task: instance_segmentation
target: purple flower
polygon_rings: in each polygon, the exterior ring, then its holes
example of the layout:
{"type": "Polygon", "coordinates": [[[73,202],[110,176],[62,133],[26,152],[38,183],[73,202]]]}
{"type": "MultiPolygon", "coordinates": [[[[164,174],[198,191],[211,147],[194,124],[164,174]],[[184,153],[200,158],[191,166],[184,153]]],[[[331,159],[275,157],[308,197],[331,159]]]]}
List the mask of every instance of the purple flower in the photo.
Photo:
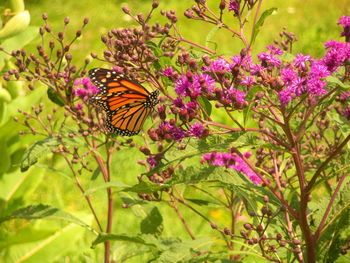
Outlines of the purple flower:
{"type": "Polygon", "coordinates": [[[173,72],[173,68],[169,67],[168,67],[164,69],[161,74],[168,77],[172,76],[173,72]]]}
{"type": "Polygon", "coordinates": [[[342,25],[343,29],[344,28],[348,26],[350,26],[350,16],[344,16],[340,17],[338,22],[337,25],[342,25]]]}
{"type": "Polygon", "coordinates": [[[350,105],[349,105],[340,113],[349,120],[350,120],[350,105]]]}
{"type": "Polygon", "coordinates": [[[196,111],[198,107],[199,106],[197,102],[193,101],[191,101],[189,102],[184,104],[182,108],[183,109],[185,109],[189,111],[189,112],[192,111],[196,111]]]}
{"type": "Polygon", "coordinates": [[[149,156],[147,159],[147,163],[150,164],[150,165],[152,169],[157,165],[157,161],[156,160],[153,156],[149,156]]]}
{"type": "Polygon", "coordinates": [[[350,96],[350,91],[346,91],[344,92],[339,95],[341,103],[342,102],[343,102],[347,101],[350,96]]]}
{"type": "Polygon", "coordinates": [[[288,67],[284,67],[281,71],[280,74],[282,79],[286,85],[287,85],[293,82],[298,76],[297,72],[295,72],[295,71],[288,67]]]}
{"type": "MultiPolygon", "coordinates": [[[[235,154],[222,152],[211,152],[213,153],[208,153],[203,155],[202,158],[203,162],[207,162],[213,165],[217,166],[221,166],[233,169],[246,175],[253,183],[257,184],[261,184],[262,182],[261,180],[254,171],[252,171],[250,167],[245,163],[245,161],[235,154]]],[[[246,158],[250,158],[251,153],[246,153],[242,155],[246,158]]]]}
{"type": "Polygon", "coordinates": [[[318,78],[312,78],[307,81],[307,90],[308,94],[312,95],[313,96],[320,96],[326,93],[326,90],[323,88],[325,88],[327,84],[325,81],[321,80],[318,78]]]}
{"type": "Polygon", "coordinates": [[[203,70],[209,72],[225,72],[230,71],[230,65],[226,60],[222,58],[219,58],[211,62],[211,65],[208,67],[203,67],[203,70]]]}
{"type": "Polygon", "coordinates": [[[182,75],[179,80],[175,83],[175,92],[180,96],[186,96],[186,91],[190,85],[190,84],[186,76],[184,75],[182,75]]]}
{"type": "Polygon", "coordinates": [[[266,64],[267,66],[269,65],[273,66],[278,67],[281,65],[281,60],[276,57],[272,54],[270,54],[266,52],[260,52],[262,53],[258,54],[258,60],[262,62],[262,65],[266,64]]]}
{"type": "Polygon", "coordinates": [[[289,87],[287,87],[287,88],[279,92],[279,98],[280,102],[284,105],[287,105],[292,99],[294,94],[293,90],[289,87]]]}
{"type": "Polygon", "coordinates": [[[88,98],[99,93],[100,93],[99,89],[91,82],[89,78],[83,78],[75,81],[73,85],[74,86],[74,90],[75,96],[82,98],[84,100],[88,100],[88,98]],[[82,86],[82,88],[75,88],[78,86],[82,86]]]}
{"type": "Polygon", "coordinates": [[[233,87],[231,87],[228,91],[227,89],[228,96],[229,98],[234,100],[236,102],[243,105],[246,103],[245,98],[246,95],[241,91],[233,87]]]}
{"type": "Polygon", "coordinates": [[[245,76],[243,80],[242,80],[240,84],[243,85],[250,87],[256,83],[254,80],[255,79],[251,76],[245,76]]]}
{"type": "Polygon", "coordinates": [[[243,57],[239,55],[235,55],[237,56],[234,56],[230,59],[234,62],[229,66],[232,68],[236,66],[244,66],[249,68],[252,64],[252,60],[251,56],[247,56],[243,57]]]}
{"type": "Polygon", "coordinates": [[[184,103],[181,97],[177,97],[177,98],[173,100],[173,104],[177,107],[179,108],[183,108],[184,107],[184,103]]]}
{"type": "Polygon", "coordinates": [[[299,96],[306,92],[304,84],[305,86],[306,82],[305,84],[305,79],[299,77],[295,79],[294,79],[289,87],[290,87],[293,92],[294,90],[294,93],[298,96],[299,96]]]}
{"type": "Polygon", "coordinates": [[[325,47],[329,49],[323,58],[319,60],[319,62],[326,66],[328,70],[328,71],[332,72],[336,71],[339,67],[344,65],[345,61],[350,59],[350,43],[346,43],[335,41],[329,41],[325,43],[325,47]]]}
{"type": "Polygon", "coordinates": [[[186,75],[182,75],[179,80],[175,83],[175,92],[180,96],[189,96],[192,98],[196,98],[201,92],[201,88],[200,84],[198,80],[198,77],[194,76],[191,82],[186,75]]]}
{"type": "Polygon", "coordinates": [[[270,52],[270,54],[275,55],[282,55],[283,53],[283,52],[279,47],[272,45],[270,45],[266,47],[270,52]]]}
{"type": "Polygon", "coordinates": [[[170,134],[171,137],[176,141],[181,142],[183,138],[187,137],[187,135],[185,131],[182,128],[178,127],[177,126],[166,121],[164,121],[159,125],[158,130],[158,132],[161,134],[170,134]]]}
{"type": "Polygon", "coordinates": [[[196,75],[194,76],[194,80],[199,83],[200,83],[203,88],[204,85],[209,92],[213,92],[215,87],[215,80],[209,75],[204,73],[200,73],[202,74],[196,75]]]}
{"type": "Polygon", "coordinates": [[[319,62],[314,62],[313,64],[312,62],[311,68],[309,74],[310,75],[314,78],[323,78],[331,75],[331,74],[330,70],[329,72],[326,66],[319,62]]]}
{"type": "MultiPolygon", "coordinates": [[[[327,92],[326,89],[327,83],[321,79],[328,76],[332,74],[328,71],[327,67],[320,62],[310,59],[311,63],[311,67],[309,73],[302,78],[298,76],[298,73],[287,67],[283,68],[280,74],[284,82],[286,87],[283,91],[279,92],[279,97],[280,101],[283,105],[287,105],[294,97],[299,96],[303,94],[308,94],[313,97],[317,97],[323,95],[327,92]]],[[[303,67],[301,63],[299,67],[303,67]]],[[[300,62],[302,61],[304,59],[301,59],[300,62]]]]}
{"type": "Polygon", "coordinates": [[[183,129],[182,131],[182,129],[175,126],[171,129],[170,133],[173,137],[175,141],[180,142],[182,141],[182,139],[187,137],[187,135],[183,129]]]}
{"type": "Polygon", "coordinates": [[[254,64],[250,66],[250,71],[251,75],[259,75],[260,73],[260,72],[264,71],[265,68],[262,65],[254,64]]]}
{"type": "Polygon", "coordinates": [[[77,110],[82,110],[83,109],[83,105],[80,103],[79,103],[73,107],[77,110]]]}
{"type": "Polygon", "coordinates": [[[205,130],[202,124],[198,122],[197,123],[193,123],[190,127],[189,132],[189,134],[195,137],[200,138],[204,135],[204,132],[205,130]]]}
{"type": "Polygon", "coordinates": [[[306,63],[308,61],[312,62],[313,61],[314,61],[311,57],[310,55],[297,54],[295,59],[293,60],[294,64],[294,65],[296,68],[300,68],[304,70],[307,68],[306,63]]]}
{"type": "Polygon", "coordinates": [[[341,36],[346,36],[344,37],[349,38],[350,36],[350,16],[341,16],[337,24],[342,26],[344,30],[341,34],[341,36]]]}
{"type": "Polygon", "coordinates": [[[240,2],[236,0],[230,0],[230,2],[228,8],[229,11],[234,11],[235,14],[238,15],[240,10],[239,2],[240,4],[240,2]]]}

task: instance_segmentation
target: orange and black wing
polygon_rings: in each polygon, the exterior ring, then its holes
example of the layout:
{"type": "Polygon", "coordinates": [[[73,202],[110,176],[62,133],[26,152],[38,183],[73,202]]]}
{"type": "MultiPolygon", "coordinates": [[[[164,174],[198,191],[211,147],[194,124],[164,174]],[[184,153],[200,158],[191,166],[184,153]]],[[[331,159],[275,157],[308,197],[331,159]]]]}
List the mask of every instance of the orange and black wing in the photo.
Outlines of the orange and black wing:
{"type": "Polygon", "coordinates": [[[140,130],[145,120],[158,102],[158,91],[150,93],[142,86],[136,82],[126,78],[122,75],[112,70],[98,68],[90,70],[89,74],[92,81],[99,89],[101,92],[91,99],[106,111],[107,115],[107,119],[106,126],[109,131],[113,133],[128,136],[136,135],[140,130]]]}

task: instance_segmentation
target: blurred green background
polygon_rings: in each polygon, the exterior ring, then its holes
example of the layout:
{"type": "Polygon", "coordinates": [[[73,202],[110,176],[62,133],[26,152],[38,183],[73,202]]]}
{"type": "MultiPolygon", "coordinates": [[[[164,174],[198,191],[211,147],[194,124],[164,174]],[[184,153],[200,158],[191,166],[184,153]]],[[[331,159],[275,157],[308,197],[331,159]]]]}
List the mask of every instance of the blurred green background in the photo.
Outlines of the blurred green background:
{"type": "MultiPolygon", "coordinates": [[[[6,120],[0,133],[0,149],[3,157],[0,161],[0,195],[3,215],[14,208],[34,204],[42,203],[51,205],[72,213],[87,223],[94,224],[84,199],[76,187],[67,168],[60,158],[48,158],[40,160],[36,166],[25,173],[19,172],[18,166],[24,150],[38,138],[30,135],[23,137],[16,135],[22,128],[9,118],[15,116],[17,107],[29,109],[31,105],[37,105],[40,101],[49,105],[45,91],[37,90],[25,97],[21,97],[14,103],[8,107],[6,120]]],[[[0,262],[101,262],[103,250],[102,244],[93,250],[89,247],[95,236],[81,227],[63,222],[42,220],[29,222],[20,219],[4,223],[0,229],[0,262]]],[[[121,11],[121,6],[128,6],[134,14],[147,12],[150,8],[152,1],[70,0],[27,0],[25,4],[31,15],[31,26],[42,26],[41,13],[47,13],[54,32],[61,30],[64,17],[69,16],[71,20],[67,34],[73,37],[81,25],[84,17],[88,17],[90,21],[82,35],[72,48],[75,63],[79,65],[92,51],[102,55],[104,47],[99,37],[112,28],[130,27],[136,24],[121,11]]],[[[323,42],[333,39],[340,40],[341,28],[336,25],[340,16],[350,14],[349,0],[322,1],[318,0],[270,0],[263,3],[262,11],[274,7],[279,8],[272,16],[268,17],[256,40],[253,50],[254,54],[261,52],[266,45],[272,44],[273,40],[279,38],[278,34],[285,26],[288,32],[292,32],[300,39],[294,46],[294,53],[300,52],[318,57],[324,55],[323,42]]],[[[184,11],[194,3],[190,1],[182,1],[169,0],[160,2],[160,6],[154,14],[153,21],[166,21],[159,13],[160,9],[175,9],[179,18],[178,27],[183,36],[195,42],[205,45],[206,36],[213,27],[209,25],[187,19],[183,15],[184,11]]],[[[122,201],[120,197],[135,198],[126,194],[115,194],[114,233],[138,233],[140,221],[147,215],[151,207],[134,206],[131,210],[121,208],[122,201]]],[[[135,162],[145,158],[135,147],[118,153],[113,161],[113,181],[119,181],[131,185],[137,183],[136,176],[145,170],[135,162]]],[[[164,216],[164,236],[189,239],[173,210],[159,204],[159,208],[164,216]]],[[[227,31],[218,30],[211,40],[218,43],[218,53],[230,56],[237,54],[243,46],[237,38],[232,38],[227,31]]],[[[183,214],[198,235],[213,234],[208,223],[199,220],[189,210],[183,214]]],[[[93,202],[99,214],[105,214],[105,191],[98,191],[93,196],[93,202]]],[[[208,213],[216,222],[224,224],[230,219],[222,210],[212,207],[208,213]]],[[[117,259],[132,250],[132,246],[114,242],[113,252],[117,259]]],[[[85,172],[80,177],[86,188],[98,186],[104,181],[100,178],[90,182],[91,175],[85,172]]],[[[38,38],[26,47],[30,54],[40,42],[38,38]]],[[[218,1],[208,1],[212,9],[217,9],[218,1]]],[[[101,62],[93,61],[89,67],[102,66],[101,62]]],[[[225,17],[226,21],[235,29],[235,24],[230,22],[229,17],[225,17]]],[[[140,262],[140,258],[136,257],[132,262],[140,262]]],[[[135,142],[141,143],[141,139],[136,137],[135,142]]],[[[149,119],[146,127],[151,125],[149,119]]],[[[0,4],[6,6],[6,1],[0,4]]]]}

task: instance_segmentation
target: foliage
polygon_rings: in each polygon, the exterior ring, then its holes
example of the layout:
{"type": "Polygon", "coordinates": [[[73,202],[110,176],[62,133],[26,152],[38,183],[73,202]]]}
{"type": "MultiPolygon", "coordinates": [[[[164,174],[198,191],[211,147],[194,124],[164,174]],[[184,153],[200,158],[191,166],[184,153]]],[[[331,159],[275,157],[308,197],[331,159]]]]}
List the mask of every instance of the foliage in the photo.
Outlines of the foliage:
{"type": "Polygon", "coordinates": [[[125,6],[121,9],[137,26],[115,29],[111,28],[100,37],[105,50],[82,59],[75,45],[84,39],[88,17],[78,26],[67,17],[63,20],[63,29],[52,26],[47,14],[42,15],[44,25],[39,28],[29,26],[30,17],[22,1],[12,0],[2,16],[0,65],[3,75],[0,90],[0,149],[3,155],[0,161],[0,221],[1,225],[0,256],[7,262],[36,262],[45,257],[47,262],[60,262],[66,256],[73,262],[105,262],[291,262],[345,262],[349,247],[349,183],[348,174],[350,105],[349,101],[350,19],[345,15],[338,20],[345,42],[328,39],[321,57],[292,52],[298,37],[284,29],[276,40],[263,51],[259,47],[260,38],[279,9],[272,7],[263,9],[262,1],[214,1],[215,5],[204,0],[197,0],[183,15],[192,22],[198,21],[210,26],[206,35],[196,42],[184,35],[176,12],[161,10],[161,22],[152,22],[159,3],[154,1],[149,11],[136,14],[125,6]],[[104,100],[128,93],[123,91],[106,94],[93,84],[106,85],[106,79],[91,81],[88,71],[92,59],[104,67],[113,69],[112,75],[122,74],[150,90],[160,91],[159,103],[144,126],[141,136],[125,137],[112,134],[106,124],[118,125],[106,116],[106,108],[112,114],[119,112],[104,100]],[[221,34],[233,38],[240,50],[238,54],[222,52],[221,34]],[[22,47],[40,38],[35,53],[22,47]],[[38,197],[38,186],[50,192],[54,198],[38,197]],[[75,192],[66,190],[65,185],[75,186],[75,192]],[[72,195],[76,199],[70,204],[66,203],[72,195]]]}

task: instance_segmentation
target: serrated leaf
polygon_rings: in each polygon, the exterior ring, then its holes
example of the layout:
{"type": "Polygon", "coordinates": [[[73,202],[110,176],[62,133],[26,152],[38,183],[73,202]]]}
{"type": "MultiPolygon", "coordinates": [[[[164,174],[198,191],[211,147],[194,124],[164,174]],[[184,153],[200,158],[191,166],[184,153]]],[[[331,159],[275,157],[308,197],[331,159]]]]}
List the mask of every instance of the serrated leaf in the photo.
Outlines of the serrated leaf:
{"type": "Polygon", "coordinates": [[[341,132],[344,136],[348,136],[350,133],[350,124],[348,120],[343,116],[336,112],[328,111],[327,114],[330,120],[332,120],[337,125],[341,132]]]}
{"type": "Polygon", "coordinates": [[[21,165],[20,165],[22,173],[23,172],[29,169],[29,167],[36,163],[40,157],[44,156],[44,155],[48,154],[60,144],[57,138],[55,137],[49,137],[45,139],[40,141],[37,141],[26,150],[22,158],[21,165]]]}
{"type": "Polygon", "coordinates": [[[166,250],[162,252],[157,262],[166,263],[186,262],[191,259],[196,255],[201,254],[202,251],[207,252],[210,248],[213,242],[213,240],[207,237],[200,237],[194,240],[184,240],[178,243],[174,243],[168,246],[166,250]]]}
{"type": "Polygon", "coordinates": [[[121,190],[125,192],[129,192],[140,193],[149,194],[162,190],[165,186],[160,185],[151,183],[148,183],[143,181],[133,186],[125,188],[125,189],[121,190]]]}
{"type": "MultiPolygon", "coordinates": [[[[177,184],[194,184],[202,182],[220,182],[233,183],[234,181],[229,173],[226,168],[215,166],[206,166],[200,165],[202,166],[192,166],[188,167],[183,170],[177,170],[170,180],[167,181],[167,184],[173,186],[177,184]]],[[[233,169],[232,172],[236,172],[233,169]]]]}
{"type": "Polygon", "coordinates": [[[98,237],[96,238],[92,244],[92,248],[95,248],[97,244],[103,243],[109,240],[119,241],[123,241],[128,242],[139,244],[153,247],[157,247],[156,246],[153,242],[149,243],[147,239],[145,239],[142,235],[138,235],[118,234],[108,234],[100,233],[98,237]]]}
{"type": "Polygon", "coordinates": [[[50,100],[56,104],[60,106],[64,106],[65,104],[63,100],[59,97],[57,93],[53,88],[49,87],[47,90],[47,95],[50,100]]]}
{"type": "Polygon", "coordinates": [[[153,207],[153,208],[146,218],[143,219],[140,224],[140,227],[142,234],[148,234],[159,235],[162,233],[163,229],[163,220],[162,216],[159,211],[157,207],[153,207]]]}
{"type": "Polygon", "coordinates": [[[254,252],[241,250],[235,250],[231,251],[227,251],[218,253],[213,253],[209,252],[205,254],[194,257],[186,262],[187,263],[199,263],[206,262],[225,263],[232,263],[255,262],[264,263],[268,263],[272,262],[268,260],[261,256],[258,252],[254,252]],[[235,255],[246,256],[243,261],[234,261],[227,259],[230,255],[235,255]]]}
{"type": "Polygon", "coordinates": [[[229,134],[223,135],[211,135],[199,140],[191,140],[185,149],[179,151],[176,147],[172,147],[166,154],[166,159],[169,161],[165,164],[158,164],[155,169],[148,173],[144,173],[147,175],[150,175],[159,171],[163,170],[164,168],[177,162],[181,162],[187,159],[202,155],[205,153],[212,152],[226,151],[232,147],[237,147],[237,148],[246,146],[253,147],[255,143],[253,135],[245,132],[234,132],[229,134]]]}
{"type": "Polygon", "coordinates": [[[344,83],[339,79],[337,77],[331,76],[326,77],[325,80],[330,84],[334,84],[331,86],[338,86],[342,88],[343,89],[348,90],[350,87],[350,86],[344,83]]]}
{"type": "Polygon", "coordinates": [[[150,47],[154,54],[154,55],[158,57],[162,55],[163,53],[162,49],[155,43],[151,41],[147,41],[146,44],[150,47]]]}
{"type": "Polygon", "coordinates": [[[198,101],[203,108],[206,112],[208,116],[210,116],[212,111],[212,106],[208,99],[204,97],[200,96],[199,95],[198,101]]]}
{"type": "Polygon", "coordinates": [[[254,33],[252,37],[251,43],[255,43],[254,42],[259,32],[261,27],[262,27],[264,23],[266,18],[270,16],[274,11],[277,11],[277,8],[271,8],[266,10],[265,10],[262,14],[257,22],[254,26],[254,33]]]}

